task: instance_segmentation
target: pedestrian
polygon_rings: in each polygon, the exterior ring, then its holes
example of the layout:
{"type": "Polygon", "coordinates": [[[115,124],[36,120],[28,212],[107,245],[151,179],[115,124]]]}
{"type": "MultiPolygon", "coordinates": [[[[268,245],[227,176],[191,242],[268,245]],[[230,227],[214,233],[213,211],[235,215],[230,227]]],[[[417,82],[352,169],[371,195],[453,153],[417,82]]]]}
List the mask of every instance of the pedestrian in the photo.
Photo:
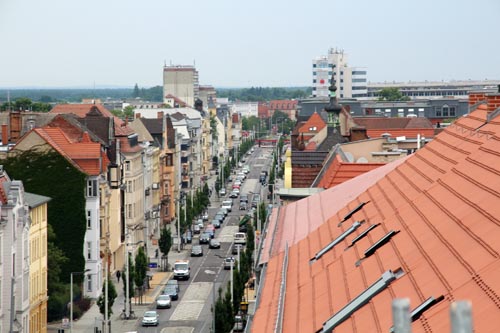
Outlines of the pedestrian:
{"type": "Polygon", "coordinates": [[[158,258],[158,253],[159,255],[158,249],[155,249],[155,258],[158,258]]]}
{"type": "Polygon", "coordinates": [[[116,276],[119,284],[120,281],[121,273],[119,270],[118,270],[117,269],[116,276]]]}

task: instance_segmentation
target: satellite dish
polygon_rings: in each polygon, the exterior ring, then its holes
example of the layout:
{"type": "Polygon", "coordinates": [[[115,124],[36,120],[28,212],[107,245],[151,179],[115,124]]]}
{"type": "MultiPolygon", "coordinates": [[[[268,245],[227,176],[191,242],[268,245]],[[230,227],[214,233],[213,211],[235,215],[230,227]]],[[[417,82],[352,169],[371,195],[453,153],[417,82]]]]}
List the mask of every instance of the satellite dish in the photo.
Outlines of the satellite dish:
{"type": "Polygon", "coordinates": [[[353,163],[354,162],[354,158],[352,154],[353,153],[347,152],[344,153],[346,158],[349,163],[353,163]]]}
{"type": "Polygon", "coordinates": [[[355,162],[360,163],[368,163],[368,161],[365,157],[361,157],[355,162]]]}

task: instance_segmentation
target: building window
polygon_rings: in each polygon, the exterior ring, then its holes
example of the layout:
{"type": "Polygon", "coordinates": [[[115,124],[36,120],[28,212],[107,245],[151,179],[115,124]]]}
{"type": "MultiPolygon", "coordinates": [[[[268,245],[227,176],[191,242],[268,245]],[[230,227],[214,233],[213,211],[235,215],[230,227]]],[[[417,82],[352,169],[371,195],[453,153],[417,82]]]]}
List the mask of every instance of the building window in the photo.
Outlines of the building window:
{"type": "Polygon", "coordinates": [[[87,210],[87,229],[90,230],[92,229],[92,215],[91,210],[87,210]]]}
{"type": "Polygon", "coordinates": [[[317,75],[317,72],[313,72],[313,76],[317,75]]]}
{"type": "Polygon", "coordinates": [[[92,259],[92,242],[87,242],[87,259],[90,260],[92,259]]]}
{"type": "Polygon", "coordinates": [[[126,160],[128,161],[125,161],[125,171],[129,171],[131,170],[130,161],[126,160]]]}
{"type": "Polygon", "coordinates": [[[87,183],[87,197],[96,197],[97,195],[98,188],[97,187],[97,180],[88,180],[87,183]]]}
{"type": "Polygon", "coordinates": [[[90,292],[92,291],[92,275],[87,275],[87,291],[90,292]]]}
{"type": "Polygon", "coordinates": [[[133,214],[132,213],[132,204],[127,204],[127,216],[128,218],[132,218],[133,214]]]}
{"type": "Polygon", "coordinates": [[[132,181],[127,181],[127,191],[128,193],[132,193],[133,191],[132,185],[132,181]]]}
{"type": "Polygon", "coordinates": [[[316,83],[317,80],[315,79],[313,79],[313,83],[316,83]]]}
{"type": "Polygon", "coordinates": [[[313,64],[313,68],[316,68],[318,66],[315,64],[313,64]]]}
{"type": "Polygon", "coordinates": [[[442,110],[442,116],[444,117],[448,117],[449,115],[449,107],[447,105],[443,105],[442,110]]]}
{"type": "Polygon", "coordinates": [[[441,108],[439,107],[435,107],[435,116],[437,117],[441,117],[442,115],[441,108]]]}
{"type": "Polygon", "coordinates": [[[172,154],[166,154],[166,166],[173,166],[173,158],[172,154]]]}
{"type": "Polygon", "coordinates": [[[449,116],[451,117],[455,117],[456,115],[455,107],[450,107],[449,110],[449,116]]]}
{"type": "Polygon", "coordinates": [[[99,220],[99,237],[102,238],[103,236],[103,220],[101,217],[99,220]]]}

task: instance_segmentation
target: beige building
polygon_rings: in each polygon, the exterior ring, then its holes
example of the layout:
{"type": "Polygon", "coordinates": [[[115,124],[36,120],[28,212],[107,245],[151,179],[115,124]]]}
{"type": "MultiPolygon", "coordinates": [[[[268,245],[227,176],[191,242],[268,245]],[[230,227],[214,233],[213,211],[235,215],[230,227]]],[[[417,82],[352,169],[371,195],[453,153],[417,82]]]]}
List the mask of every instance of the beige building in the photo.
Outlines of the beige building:
{"type": "Polygon", "coordinates": [[[164,66],[163,73],[163,96],[172,95],[185,102],[188,106],[193,107],[196,100],[199,96],[199,85],[198,72],[194,66],[184,65],[174,65],[170,66],[164,66]]]}
{"type": "Polygon", "coordinates": [[[29,290],[30,316],[29,333],[43,333],[47,332],[47,303],[48,299],[47,290],[47,227],[48,223],[47,216],[47,204],[50,198],[26,192],[25,199],[30,209],[30,214],[31,223],[29,233],[30,255],[30,277],[29,290]]]}

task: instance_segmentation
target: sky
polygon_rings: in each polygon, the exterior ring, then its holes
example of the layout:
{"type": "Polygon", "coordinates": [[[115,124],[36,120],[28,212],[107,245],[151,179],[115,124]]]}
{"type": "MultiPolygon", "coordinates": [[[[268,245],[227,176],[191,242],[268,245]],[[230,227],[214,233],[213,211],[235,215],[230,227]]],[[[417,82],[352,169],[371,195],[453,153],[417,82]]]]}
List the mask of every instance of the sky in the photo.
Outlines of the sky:
{"type": "Polygon", "coordinates": [[[390,82],[500,79],[500,0],[377,0],[250,0],[175,0],[0,0],[0,88],[28,87],[51,88],[133,87],[136,82],[141,88],[162,85],[164,64],[195,65],[199,72],[200,84],[218,87],[285,86],[310,86],[312,81],[312,58],[327,54],[329,48],[341,48],[348,54],[349,66],[366,67],[368,82],[390,82]]]}

